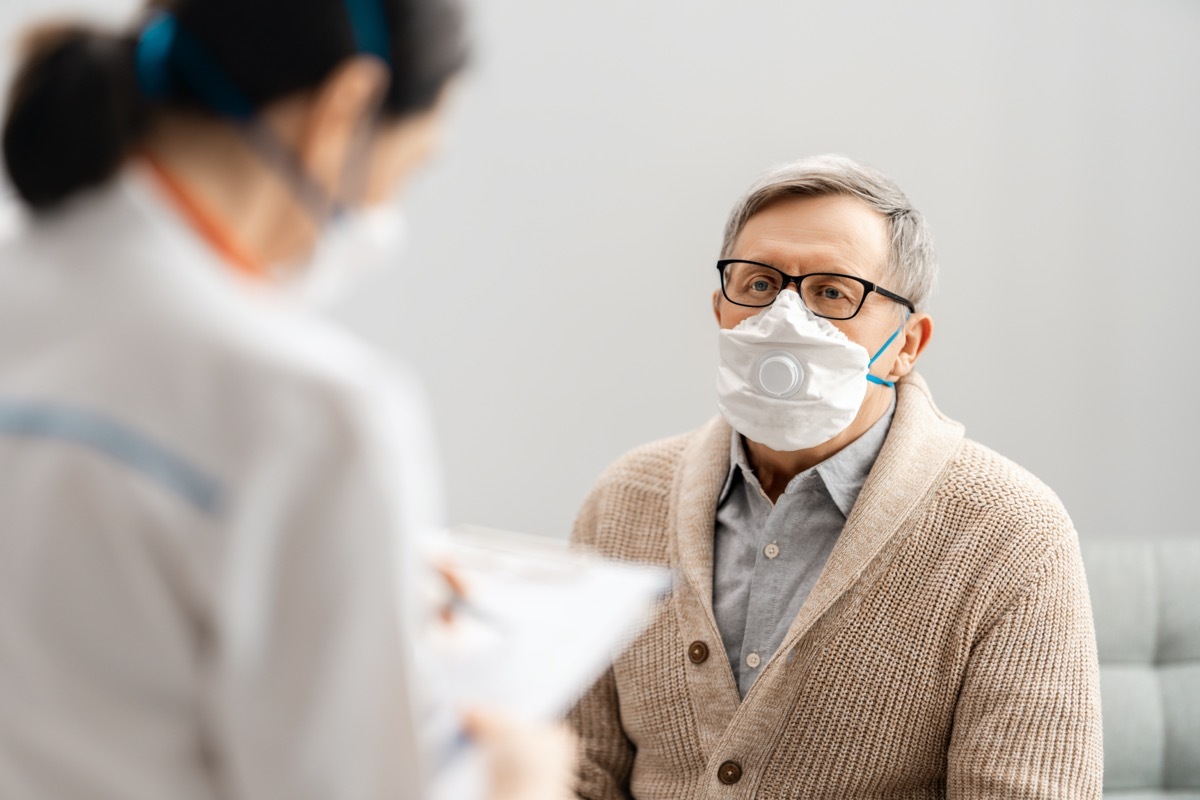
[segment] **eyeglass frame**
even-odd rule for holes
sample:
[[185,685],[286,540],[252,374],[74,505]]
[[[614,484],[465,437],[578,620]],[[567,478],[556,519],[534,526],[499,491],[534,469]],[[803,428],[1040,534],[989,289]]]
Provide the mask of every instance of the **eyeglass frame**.
[[[855,318],[866,303],[867,296],[873,292],[908,307],[911,313],[915,313],[915,306],[910,300],[883,288],[873,282],[860,277],[841,273],[821,272],[802,275],[790,275],[771,265],[746,259],[722,259],[717,261],[716,266],[719,272],[722,296],[735,305],[748,308],[768,308],[790,284],[794,283],[803,303],[801,287],[803,280],[811,276],[820,275],[850,279],[864,285],[865,291],[855,312],[847,317],[828,317],[810,309],[815,316],[842,321]],[[783,282],[775,296],[767,303],[760,305],[741,303],[730,298],[727,293],[724,275],[727,266],[735,263],[744,263],[767,268],[780,274],[783,278]]]

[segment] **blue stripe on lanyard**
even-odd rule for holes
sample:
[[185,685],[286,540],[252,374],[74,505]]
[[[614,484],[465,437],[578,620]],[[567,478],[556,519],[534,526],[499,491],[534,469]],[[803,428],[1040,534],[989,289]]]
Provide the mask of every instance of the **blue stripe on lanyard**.
[[219,483],[187,462],[135,431],[119,423],[89,412],[52,405],[6,401],[0,400],[0,435],[36,439],[47,439],[71,443],[104,455],[132,470],[138,472],[179,497],[207,516],[217,516],[221,510],[223,493]]

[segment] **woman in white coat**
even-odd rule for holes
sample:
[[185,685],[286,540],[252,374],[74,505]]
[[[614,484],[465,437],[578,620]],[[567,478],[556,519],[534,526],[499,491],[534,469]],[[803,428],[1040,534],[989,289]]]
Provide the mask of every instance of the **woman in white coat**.
[[[63,25],[31,33],[11,94],[3,141],[8,174],[29,214],[0,247],[0,792],[4,798],[250,798],[420,798],[426,765],[417,754],[406,651],[413,537],[438,521],[437,472],[420,395],[412,380],[312,312],[306,302],[355,264],[326,248],[335,235],[362,245],[364,221],[394,223],[391,198],[434,143],[444,90],[465,60],[457,8],[451,0],[175,0],[124,34]],[[508,782],[494,797],[548,797],[569,769],[563,741],[487,719],[478,726]]]

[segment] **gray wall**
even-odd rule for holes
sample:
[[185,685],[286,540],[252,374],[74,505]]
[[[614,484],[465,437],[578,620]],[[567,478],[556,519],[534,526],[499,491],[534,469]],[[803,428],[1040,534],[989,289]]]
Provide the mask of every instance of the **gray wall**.
[[[694,427],[712,414],[716,330],[709,306],[721,225],[736,195],[763,167],[801,155],[837,150],[891,173],[932,221],[944,270],[933,310],[938,329],[921,367],[944,411],[967,424],[968,434],[1029,468],[1059,492],[1084,536],[1181,534],[1200,530],[1190,504],[1200,440],[1194,309],[1200,301],[1196,248],[1200,152],[1200,4],[1190,0],[952,3],[630,0],[586,4],[549,0],[476,2],[477,59],[454,112],[444,153],[409,194],[413,238],[404,273],[384,279],[341,310],[350,324],[418,367],[436,406],[453,520],[562,536],[596,474],[632,445]],[[6,0],[0,19],[4,28],[49,4]],[[123,11],[129,0],[90,0],[94,10]]]

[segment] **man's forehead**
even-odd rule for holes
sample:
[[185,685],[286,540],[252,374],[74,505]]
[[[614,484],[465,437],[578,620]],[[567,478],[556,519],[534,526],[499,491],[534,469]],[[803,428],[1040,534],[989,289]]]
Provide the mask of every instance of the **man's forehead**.
[[846,263],[858,266],[857,274],[882,268],[887,264],[888,240],[886,218],[860,199],[843,194],[814,197],[787,196],[768,203],[749,218],[734,242],[733,256],[772,263],[770,259],[787,262],[777,266],[819,267],[823,261],[834,265]]

